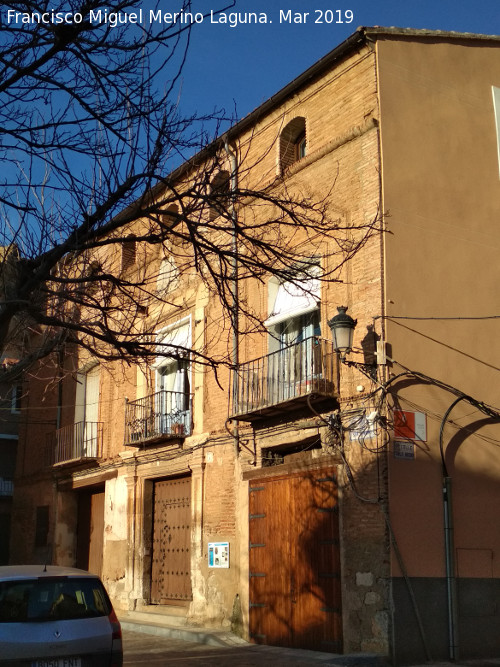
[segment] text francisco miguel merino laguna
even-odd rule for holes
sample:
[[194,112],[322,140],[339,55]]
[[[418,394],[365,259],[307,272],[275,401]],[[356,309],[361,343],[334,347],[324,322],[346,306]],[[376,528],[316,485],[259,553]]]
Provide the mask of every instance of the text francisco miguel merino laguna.
[[3,13],[7,23],[24,24],[78,24],[82,23],[101,24],[106,24],[113,28],[121,25],[130,24],[158,23],[167,24],[190,24],[201,23],[205,21],[216,24],[226,24],[231,27],[246,23],[266,23],[271,22],[266,12],[216,12],[212,10],[208,13],[204,14],[200,12],[163,12],[159,10],[151,10],[145,11],[141,8],[134,12],[113,12],[106,9],[92,10],[85,14],[77,12],[67,12],[52,10],[45,12],[21,12],[10,9]]

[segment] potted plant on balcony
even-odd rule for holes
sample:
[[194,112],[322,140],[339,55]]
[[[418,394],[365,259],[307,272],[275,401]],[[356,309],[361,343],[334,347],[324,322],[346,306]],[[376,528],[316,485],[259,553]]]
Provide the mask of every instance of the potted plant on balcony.
[[180,436],[184,435],[184,424],[180,422],[173,422],[171,428],[172,434]]

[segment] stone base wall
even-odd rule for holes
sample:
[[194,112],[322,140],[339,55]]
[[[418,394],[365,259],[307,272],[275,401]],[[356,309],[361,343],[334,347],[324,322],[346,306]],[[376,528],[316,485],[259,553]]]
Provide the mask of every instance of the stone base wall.
[[[427,661],[426,646],[432,660],[450,660],[448,625],[447,587],[445,578],[410,578],[409,582],[415,601],[413,605],[407,581],[400,577],[394,577],[391,581],[394,610],[394,647],[395,661],[397,665],[413,664]],[[458,631],[459,659],[496,658],[500,653],[500,610],[498,604],[500,597],[500,579],[468,578],[457,578],[458,600]],[[417,620],[417,612],[420,617],[424,636],[422,637]]]

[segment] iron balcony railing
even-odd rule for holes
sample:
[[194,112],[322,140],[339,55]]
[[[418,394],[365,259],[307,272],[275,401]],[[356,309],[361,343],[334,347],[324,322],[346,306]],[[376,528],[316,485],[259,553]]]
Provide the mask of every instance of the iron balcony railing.
[[[233,372],[230,411],[230,418],[250,421],[263,416],[276,415],[286,407],[291,409],[299,402],[307,402],[307,396],[333,398],[337,395],[338,381],[338,364],[337,355],[333,347],[333,342],[314,336],[257,359],[239,365],[238,370]],[[236,371],[236,382],[234,377]]]
[[192,431],[192,405],[193,395],[189,393],[163,390],[133,401],[126,402],[125,444],[135,445],[148,440],[159,438],[163,436],[182,437],[190,435]]
[[99,422],[80,421],[58,429],[55,434],[55,442],[53,463],[58,464],[81,459],[102,459],[103,424]]

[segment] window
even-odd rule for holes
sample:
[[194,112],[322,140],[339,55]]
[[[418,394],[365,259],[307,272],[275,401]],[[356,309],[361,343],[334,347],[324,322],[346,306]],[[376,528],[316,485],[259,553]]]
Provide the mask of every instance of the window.
[[275,402],[289,399],[307,390],[307,386],[321,373],[320,366],[318,338],[321,334],[319,301],[320,295],[320,281],[313,273],[319,273],[319,267],[309,269],[309,276],[301,280],[299,275],[296,281],[284,282],[278,285],[270,283],[269,290],[270,315],[265,323],[269,333],[269,348],[268,377],[270,398]]
[[156,430],[161,433],[168,433],[189,434],[191,430],[191,391],[189,351],[191,347],[191,323],[190,319],[167,328],[158,334],[158,342],[157,351],[163,355],[158,357],[155,366],[156,401],[155,412],[157,421]]
[[305,133],[304,133],[298,137],[296,143],[295,142],[296,154],[296,160],[299,160],[306,156],[306,140]]
[[164,427],[159,431],[163,433],[171,431],[174,425],[178,425],[185,428],[179,429],[180,433],[186,433],[189,429],[188,423],[190,406],[190,390],[189,361],[186,359],[177,359],[158,367],[156,379],[158,398],[158,404],[157,408]]
[[90,456],[97,456],[99,431],[98,421],[99,413],[99,402],[100,370],[99,365],[95,365],[87,370],[82,370],[77,373],[77,380],[75,406],[75,444],[77,447],[79,455]]
[[[109,615],[111,611],[111,605],[108,597],[100,581],[91,577],[79,578],[63,576],[28,578],[0,582],[0,623],[19,623],[32,622],[38,624],[43,621],[67,620],[76,619],[95,618]],[[60,659],[35,661],[31,664],[76,664],[76,659]]]
[[308,269],[308,275],[302,278],[299,273],[296,280],[279,283],[271,281],[269,285],[269,316],[264,325],[269,329],[281,323],[298,317],[319,309],[320,293],[319,266],[313,266]]
[[307,150],[305,117],[296,117],[287,124],[280,135],[279,150],[280,154],[279,161],[281,173],[284,173],[292,164],[305,157]]
[[311,337],[321,335],[320,318],[319,307],[308,313],[291,318],[282,322],[276,327],[280,348],[299,343]]
[[134,265],[136,261],[136,242],[134,236],[129,236],[126,240],[122,242],[121,270],[123,271]]
[[158,293],[167,293],[177,288],[179,280],[179,272],[175,260],[170,255],[161,260],[157,281],[157,289]]
[[82,370],[77,373],[77,382],[75,408],[75,422],[87,421],[94,422],[98,422],[99,398],[99,390],[100,372],[99,365],[95,365],[87,370]]
[[228,171],[223,170],[215,175],[210,184],[210,220],[213,220],[226,211],[230,192],[230,175]]

